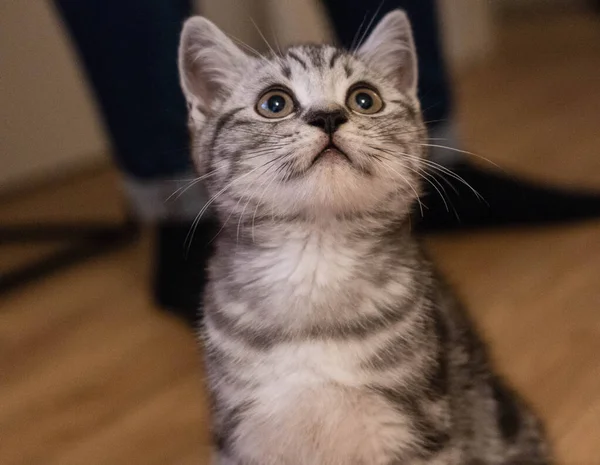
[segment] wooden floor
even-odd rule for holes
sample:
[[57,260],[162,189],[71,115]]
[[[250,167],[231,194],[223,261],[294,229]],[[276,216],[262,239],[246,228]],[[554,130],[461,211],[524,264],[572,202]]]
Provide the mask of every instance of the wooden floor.
[[[199,353],[192,333],[180,322],[154,309],[148,294],[151,237],[145,237],[138,245],[75,267],[0,298],[0,463],[4,465],[192,465],[207,463],[208,443],[206,406]],[[500,368],[531,401],[545,419],[561,464],[600,465],[600,221],[572,226],[543,229],[456,235],[428,240],[432,253],[466,300],[482,330],[491,343]],[[543,18],[532,24],[512,24],[502,29],[500,49],[490,61],[457,80],[460,123],[467,147],[495,161],[510,171],[554,182],[600,189],[600,28],[597,20],[571,15],[561,19]],[[0,205],[0,221],[68,215],[118,218],[118,184],[114,171],[105,170]],[[33,251],[16,248],[2,250],[2,268],[15,263]]]

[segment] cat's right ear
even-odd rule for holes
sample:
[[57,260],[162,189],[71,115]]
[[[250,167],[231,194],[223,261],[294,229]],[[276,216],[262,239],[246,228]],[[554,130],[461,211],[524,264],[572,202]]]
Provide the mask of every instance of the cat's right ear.
[[409,19],[403,10],[398,9],[390,12],[381,20],[358,50],[357,54],[394,83],[402,91],[415,95],[417,91],[417,59],[412,31]]
[[189,19],[185,22],[181,36],[179,50],[179,69],[181,85],[190,110],[190,116],[193,123],[200,124],[204,119],[206,114],[211,111],[212,105],[219,96],[230,91],[234,83],[241,78],[250,58],[234,44],[232,40],[215,25],[205,18],[197,16]]

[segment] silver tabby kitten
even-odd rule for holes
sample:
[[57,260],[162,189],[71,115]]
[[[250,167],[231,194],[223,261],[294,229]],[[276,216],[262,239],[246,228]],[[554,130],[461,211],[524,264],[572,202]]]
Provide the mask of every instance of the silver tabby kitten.
[[417,198],[423,164],[425,132],[416,95],[416,59],[410,25],[403,11],[387,14],[359,49],[349,52],[329,46],[299,46],[268,57],[249,57],[210,21],[197,17],[186,21],[179,50],[182,86],[189,105],[195,160],[204,177],[223,228],[217,238],[205,300],[205,345],[217,465],[429,465],[547,464],[547,453],[537,420],[491,370],[485,349],[459,306],[439,280],[410,232],[409,213]]

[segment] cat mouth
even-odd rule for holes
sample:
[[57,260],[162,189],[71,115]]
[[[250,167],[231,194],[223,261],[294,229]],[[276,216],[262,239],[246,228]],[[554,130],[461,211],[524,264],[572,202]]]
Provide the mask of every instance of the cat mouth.
[[336,145],[332,142],[328,142],[330,143],[314,157],[311,163],[311,167],[312,166],[321,161],[329,161],[333,162],[342,161],[347,163],[352,164],[352,162],[348,155]]

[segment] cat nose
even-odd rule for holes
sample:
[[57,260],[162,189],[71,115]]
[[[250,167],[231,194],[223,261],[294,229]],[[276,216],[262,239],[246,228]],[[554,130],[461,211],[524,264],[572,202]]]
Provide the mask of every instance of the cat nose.
[[306,121],[309,125],[317,127],[321,129],[328,134],[333,134],[340,126],[348,121],[348,118],[344,110],[338,109],[336,110],[325,111],[321,110],[311,111],[306,115]]

